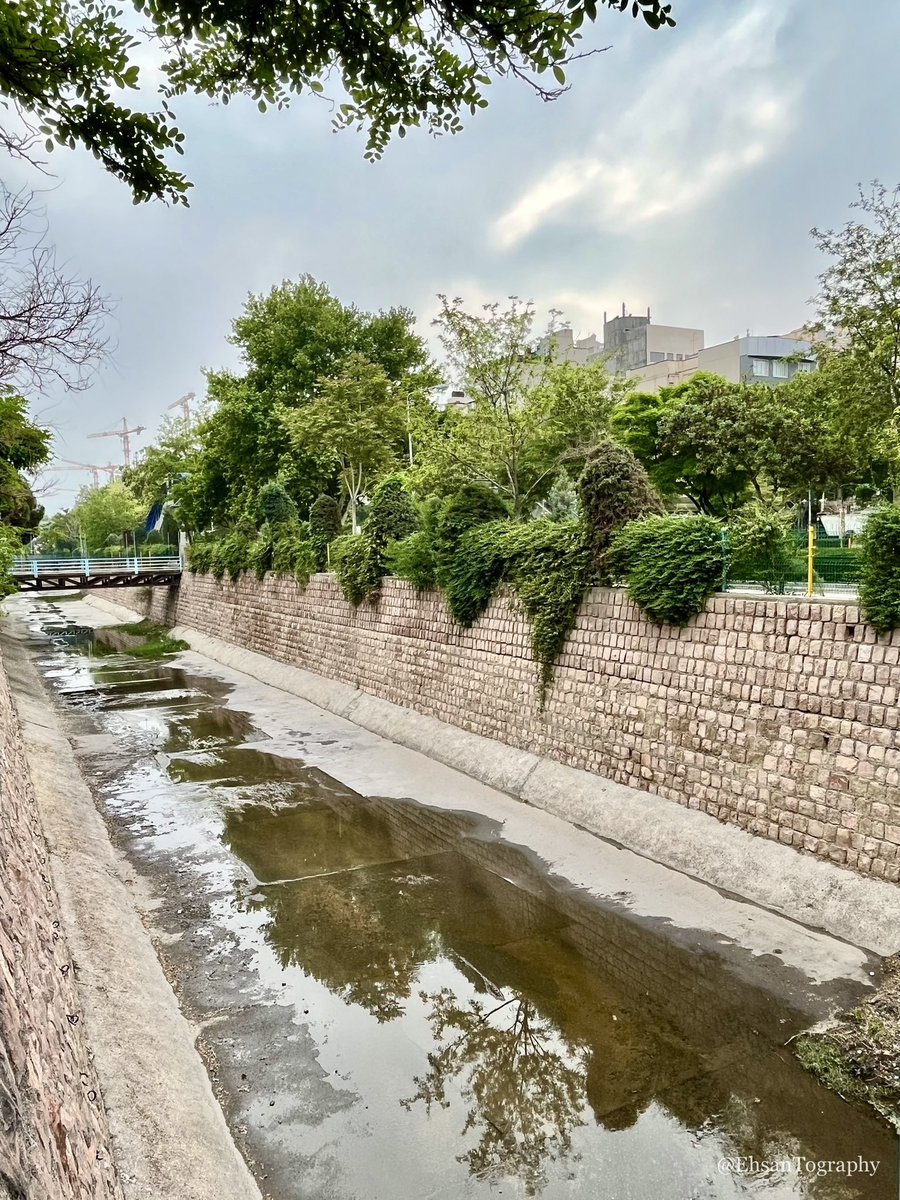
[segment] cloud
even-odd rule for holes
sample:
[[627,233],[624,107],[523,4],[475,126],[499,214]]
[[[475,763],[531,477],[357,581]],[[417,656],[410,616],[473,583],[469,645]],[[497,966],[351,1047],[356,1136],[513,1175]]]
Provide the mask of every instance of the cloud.
[[559,160],[525,190],[492,226],[493,237],[502,249],[511,248],[553,219],[566,215],[606,229],[624,230],[704,204],[737,176],[762,163],[782,145],[794,125],[796,102],[801,89],[799,78],[779,69],[776,41],[794,0],[757,0],[736,20],[733,15],[703,22],[646,77],[639,98],[618,115],[605,106],[604,126],[588,153]]

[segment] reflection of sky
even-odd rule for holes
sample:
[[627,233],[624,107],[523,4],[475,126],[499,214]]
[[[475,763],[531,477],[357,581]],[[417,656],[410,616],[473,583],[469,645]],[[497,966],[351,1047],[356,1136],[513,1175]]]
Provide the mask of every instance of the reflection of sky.
[[[290,778],[277,779],[277,791],[257,771],[246,788],[235,784],[242,753],[265,767],[276,742],[263,741],[259,752],[234,750],[246,733],[245,722],[221,719],[211,698],[195,698],[197,730],[218,730],[232,748],[205,750],[200,757],[205,773],[219,756],[227,782],[179,781],[171,759],[158,751],[176,729],[191,728],[191,709],[142,708],[140,692],[129,706],[96,711],[101,729],[113,735],[120,768],[100,790],[138,851],[177,881],[175,894],[191,906],[198,891],[213,898],[208,927],[228,934],[252,980],[228,1003],[292,1009],[295,1025],[308,1028],[327,1090],[337,1098],[313,1120],[287,1085],[270,1112],[267,1095],[254,1120],[283,1122],[276,1132],[302,1166],[303,1194],[398,1200],[469,1196],[538,1194],[549,1200],[671,1200],[749,1196],[849,1200],[859,1194],[832,1178],[811,1184],[798,1177],[769,1181],[718,1173],[718,1159],[739,1154],[792,1154],[817,1144],[819,1154],[894,1152],[889,1138],[872,1138],[872,1124],[813,1083],[767,1036],[755,1038],[747,1023],[764,1015],[733,980],[717,980],[711,963],[686,963],[684,951],[663,948],[672,982],[630,974],[616,958],[616,927],[596,911],[538,903],[505,877],[517,852],[502,843],[480,843],[462,816],[395,801],[366,802],[296,760],[282,760],[284,775],[297,774],[295,804],[289,805]],[[543,1025],[541,1043],[573,1084],[574,1101],[555,1131],[554,1087],[534,1088],[521,1126],[571,1138],[571,1144],[545,1156],[538,1177],[528,1166],[527,1144],[480,1180],[467,1162],[499,1110],[486,1098],[492,1084],[515,1092],[516,1073],[499,1062],[509,1042],[483,1040],[497,1061],[466,1056],[477,1040],[463,1040],[442,1077],[447,1107],[413,1099],[435,1052],[435,995],[443,991],[463,1014],[517,997],[526,999]],[[54,685],[88,684],[99,673],[112,680],[111,664],[60,650],[43,661]],[[292,840],[317,839],[306,855],[314,876],[292,883],[261,883],[269,844],[274,878],[282,877]],[[384,981],[393,961],[399,970],[391,1007],[367,1006],[369,981]],[[125,702],[130,684],[159,667],[135,664],[134,675],[124,671],[117,700]],[[880,1200],[893,1194],[886,1173],[862,1195]],[[206,918],[200,903],[189,934],[203,947]],[[515,1002],[490,1019],[492,1030],[507,1030]],[[633,929],[634,941],[652,956],[654,935]],[[330,890],[344,903],[329,907],[307,903]],[[484,1094],[472,1095],[473,1065],[483,1067]],[[460,1035],[451,1023],[439,1038],[445,1048]],[[291,1048],[278,1045],[272,1055],[282,1054],[291,1080]],[[683,1032],[673,1018],[680,1005],[688,1019]],[[242,861],[228,850],[253,848]]]
[[[896,181],[900,152],[898,46],[900,7],[893,0],[812,5],[811,0],[674,0],[679,27],[657,33],[604,7],[587,45],[612,45],[608,52],[573,65],[570,93],[548,106],[512,82],[491,87],[489,108],[469,120],[461,137],[434,140],[414,130],[375,166],[364,163],[362,136],[331,133],[327,105],[313,99],[262,117],[250,100],[216,107],[202,97],[180,98],[175,106],[188,153],[174,163],[194,180],[190,210],[131,205],[129,194],[86,154],[57,151],[49,157],[58,182],[44,197],[61,258],[96,280],[115,302],[116,355],[85,398],[52,397],[64,457],[84,462],[121,461],[118,440],[87,441],[86,433],[111,429],[124,415],[153,429],[166,407],[187,391],[203,392],[202,367],[230,366],[237,360],[225,337],[247,294],[309,270],[343,298],[369,309],[403,303],[420,314],[425,334],[440,291],[475,302],[516,294],[565,310],[579,333],[598,332],[604,310],[651,308],[660,322],[705,328],[709,345],[743,332],[783,333],[802,323],[820,264],[807,236],[810,226],[841,224],[858,180]],[[66,472],[59,485],[73,490],[87,477]],[[53,497],[51,504],[71,502],[72,491]]]

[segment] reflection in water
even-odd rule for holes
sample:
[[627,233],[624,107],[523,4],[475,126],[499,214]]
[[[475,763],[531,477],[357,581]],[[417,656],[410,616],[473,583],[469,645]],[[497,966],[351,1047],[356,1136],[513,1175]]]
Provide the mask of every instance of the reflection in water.
[[450,1106],[447,1093],[452,1080],[467,1106],[465,1123],[459,1134],[464,1141],[473,1130],[477,1135],[477,1142],[458,1157],[478,1179],[498,1183],[504,1176],[517,1175],[524,1181],[527,1195],[535,1195],[545,1183],[548,1165],[570,1154],[573,1128],[583,1124],[586,1071],[583,1052],[565,1042],[547,1019],[540,1016],[534,1004],[518,994],[503,998],[503,993],[485,981],[490,1000],[475,999],[463,1007],[449,987],[420,997],[429,1006],[432,1035],[438,1048],[428,1054],[428,1073],[415,1079],[416,1095],[401,1102],[407,1108],[421,1100],[429,1111],[432,1105]]
[[[805,1012],[748,983],[726,962],[550,880],[537,858],[500,840],[498,828],[481,818],[400,800],[364,798],[261,738],[250,717],[222,704],[223,685],[120,655],[66,669],[78,652],[60,646],[45,668],[58,690],[91,685],[100,695],[82,729],[113,732],[121,760],[103,796],[114,821],[130,832],[129,853],[158,872],[172,899],[161,918],[187,1003],[227,1025],[213,1053],[247,1135],[249,1156],[265,1166],[269,1191],[283,1200],[419,1200],[428,1195],[471,1197],[515,1193],[555,1200],[793,1197],[809,1200],[894,1200],[897,1150],[891,1136],[870,1117],[815,1084],[784,1045],[808,1020]],[[884,1163],[876,1178],[721,1176],[715,1166],[720,1157],[851,1159],[861,1154]],[[211,904],[203,901],[217,862],[227,883]],[[275,1072],[266,1092],[239,1099],[264,1070]],[[153,753],[141,753],[148,721],[154,730]],[[257,1042],[261,1005],[265,1037]]]

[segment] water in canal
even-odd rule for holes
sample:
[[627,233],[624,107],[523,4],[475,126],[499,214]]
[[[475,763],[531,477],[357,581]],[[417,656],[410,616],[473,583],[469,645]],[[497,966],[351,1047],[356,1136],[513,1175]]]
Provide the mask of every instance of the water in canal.
[[[796,1063],[786,1042],[809,1021],[796,1007],[742,982],[716,956],[691,950],[546,874],[538,856],[504,842],[500,828],[484,818],[404,801],[362,797],[302,760],[303,728],[290,749],[265,738],[248,715],[227,706],[227,685],[169,664],[102,652],[67,631],[65,607],[34,601],[29,614],[36,653],[115,840],[150,883],[160,903],[152,915],[158,949],[187,1014],[202,1030],[200,1045],[227,1116],[265,1194],[279,1200],[413,1200],[531,1196],[552,1200],[707,1200],[737,1197],[897,1200],[897,1140],[872,1117],[817,1085]],[[815,1169],[815,1163],[877,1162],[874,1174]]]

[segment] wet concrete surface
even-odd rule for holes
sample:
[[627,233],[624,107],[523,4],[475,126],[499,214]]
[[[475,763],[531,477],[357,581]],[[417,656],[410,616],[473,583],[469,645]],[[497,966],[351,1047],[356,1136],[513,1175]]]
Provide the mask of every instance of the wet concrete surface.
[[[726,956],[685,944],[619,905],[606,904],[546,872],[538,850],[508,844],[499,823],[471,813],[358,793],[255,727],[253,717],[226,706],[228,685],[177,666],[91,652],[89,640],[68,637],[65,611],[35,600],[29,615],[39,667],[54,692],[112,837],[151,884],[157,903],[151,915],[153,936],[186,1013],[201,1029],[201,1047],[230,1124],[265,1193],[281,1200],[420,1200],[435,1197],[531,1196],[618,1200],[699,1200],[749,1196],[896,1200],[897,1138],[871,1116],[820,1087],[794,1060],[788,1042],[830,999],[813,988],[789,993],[747,983]],[[813,1164],[857,1161],[878,1163],[875,1174],[813,1169]]]

